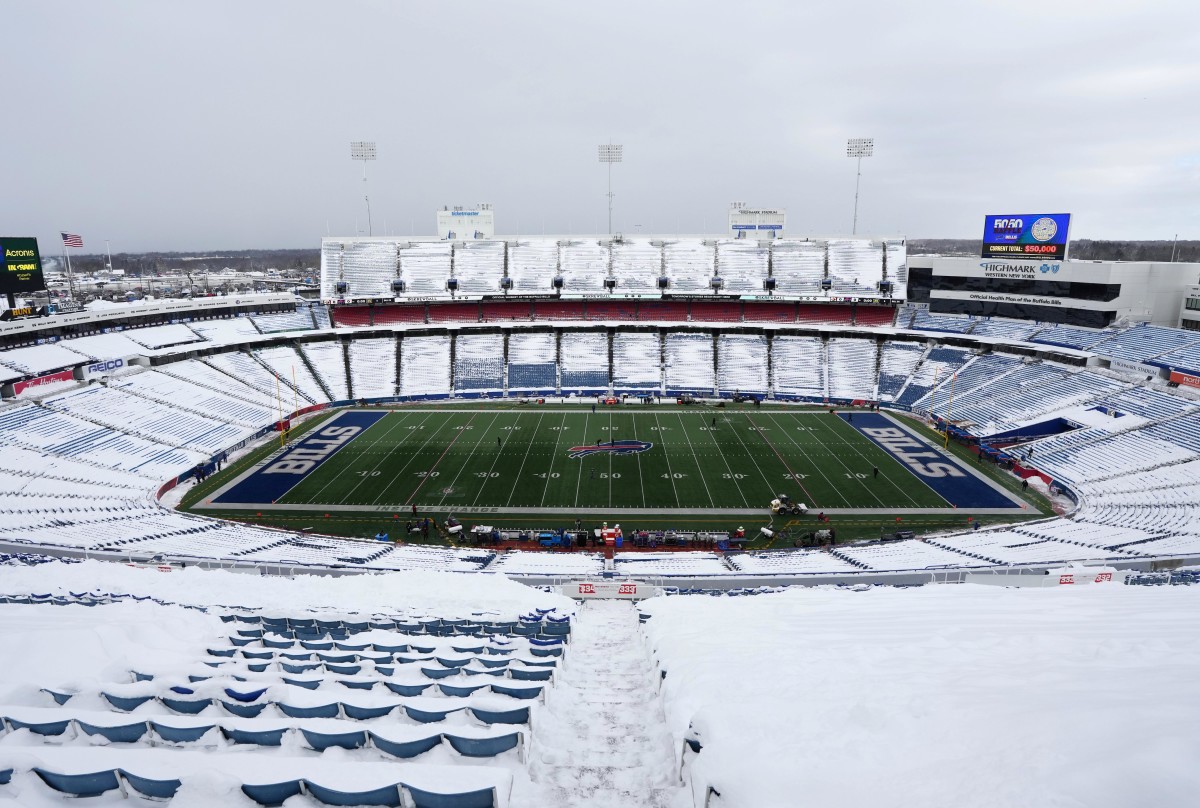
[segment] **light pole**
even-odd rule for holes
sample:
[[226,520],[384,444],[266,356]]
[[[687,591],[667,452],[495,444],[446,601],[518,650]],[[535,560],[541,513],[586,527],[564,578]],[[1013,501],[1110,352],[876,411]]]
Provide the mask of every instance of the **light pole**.
[[623,146],[610,143],[598,145],[598,158],[600,163],[606,163],[608,167],[608,231],[609,235],[613,234],[612,221],[613,195],[611,181],[611,175],[612,164],[622,162]]
[[364,197],[367,211],[369,236],[373,235],[367,180],[367,162],[376,160],[376,145],[374,141],[352,141],[350,147],[352,160],[358,160],[363,162]]
[[873,157],[873,138],[848,138],[846,156],[857,158],[857,164],[856,185],[852,234],[856,234],[859,191],[859,185],[861,177],[861,161],[863,157]]

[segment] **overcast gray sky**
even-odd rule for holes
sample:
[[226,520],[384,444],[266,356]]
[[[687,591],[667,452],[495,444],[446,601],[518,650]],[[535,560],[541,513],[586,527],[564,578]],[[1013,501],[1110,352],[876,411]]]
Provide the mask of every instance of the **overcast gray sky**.
[[376,140],[379,160],[369,167],[375,233],[432,235],[437,206],[493,202],[501,234],[604,232],[606,228],[605,168],[597,163],[596,145],[609,139],[625,145],[625,162],[614,167],[615,228],[625,232],[712,232],[724,227],[730,200],[787,209],[789,233],[849,233],[854,195],[854,161],[845,157],[846,137],[874,136],[876,156],[864,161],[858,232],[921,237],[978,237],[986,213],[1072,212],[1074,238],[1200,238],[1200,1],[992,2],[961,0],[822,2],[310,2],[0,1],[4,32],[0,69],[6,113],[0,135],[3,164],[0,234],[37,235],[47,256],[59,253],[59,229],[82,234],[87,251],[123,251],[316,246],[323,235],[366,232],[360,165],[349,160],[349,140]]

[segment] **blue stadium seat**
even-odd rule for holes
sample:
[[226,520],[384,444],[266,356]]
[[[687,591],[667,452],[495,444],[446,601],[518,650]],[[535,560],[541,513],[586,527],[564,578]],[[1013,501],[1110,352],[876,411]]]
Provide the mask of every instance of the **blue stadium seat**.
[[118,710],[128,712],[133,710],[145,703],[152,700],[153,696],[147,696],[127,697],[117,696],[104,692],[100,693],[112,706]]
[[493,683],[491,687],[493,692],[500,695],[504,695],[519,699],[536,699],[541,695],[542,687],[514,687]]
[[145,721],[116,727],[105,727],[97,726],[81,721],[77,721],[77,725],[89,736],[98,735],[114,743],[134,743],[140,740],[148,730],[148,725]]
[[393,705],[378,707],[362,707],[346,703],[342,703],[342,709],[347,718],[358,720],[367,720],[382,717],[391,713],[398,705]]
[[276,705],[283,714],[292,718],[335,718],[339,716],[340,707],[337,702],[311,707],[296,707],[280,702]]
[[168,698],[165,697],[161,699],[162,704],[175,712],[188,715],[197,715],[212,704],[212,699],[187,700]]
[[407,644],[401,645],[382,645],[376,642],[373,646],[375,652],[392,654],[401,653],[405,653],[409,650],[409,646]]
[[28,729],[35,734],[45,736],[58,736],[64,734],[71,723],[69,719],[60,721],[28,723],[19,721],[10,717],[6,719],[8,723],[13,730]]
[[447,678],[455,675],[459,672],[457,668],[442,669],[422,667],[421,672],[430,679],[438,679]]
[[525,724],[529,722],[530,712],[529,707],[498,711],[471,707],[468,711],[481,721],[490,724],[498,723],[503,724]]
[[416,808],[493,808],[496,804],[495,788],[459,793],[445,794],[426,791],[412,786],[405,786],[406,790],[412,799]]
[[252,800],[263,806],[280,806],[287,800],[302,793],[302,785],[300,780],[291,780],[276,783],[264,784],[243,784],[241,788],[244,794]]
[[229,697],[237,701],[246,703],[255,701],[267,692],[267,688],[263,688],[253,691],[241,692],[226,688],[224,691]]
[[457,736],[443,733],[443,736],[456,751],[467,757],[492,757],[516,747],[520,740],[520,732],[515,732],[507,735],[480,739]]
[[338,683],[350,689],[371,690],[376,683],[375,681],[371,680],[358,681],[344,680],[338,680]]
[[391,682],[384,682],[385,686],[390,690],[398,695],[405,696],[416,696],[420,695],[434,683],[422,684],[402,684]]
[[544,670],[529,670],[518,668],[510,668],[509,672],[513,680],[538,681],[545,681],[550,679],[553,674],[553,670],[548,669]]
[[472,695],[475,692],[488,686],[487,682],[470,685],[457,685],[439,684],[438,687],[445,695],[453,697],[463,697]]
[[389,740],[371,732],[369,734],[373,745],[379,750],[396,757],[406,759],[418,756],[440,745],[442,736],[438,734],[431,735],[430,737],[413,741],[400,742]]
[[408,705],[402,705],[403,709],[410,719],[423,723],[431,723],[443,721],[449,713],[458,711],[464,709],[464,707],[460,707],[437,711],[422,710]]
[[221,733],[228,740],[237,744],[250,744],[264,746],[281,746],[283,735],[288,731],[287,727],[268,730],[250,730],[225,727],[221,727]]
[[165,741],[176,743],[191,743],[197,741],[215,726],[211,724],[197,727],[190,726],[182,727],[174,727],[151,721],[150,725],[156,734]]
[[324,733],[312,731],[301,727],[301,732],[310,747],[317,751],[322,752],[331,747],[337,747],[345,749],[356,749],[361,747],[366,743],[367,739],[365,731],[357,731],[342,733]]
[[283,676],[282,681],[287,684],[311,690],[319,688],[322,680],[303,680],[284,677]]
[[305,779],[305,786],[311,796],[323,803],[335,806],[387,806],[395,808],[401,805],[399,786],[395,784],[363,792],[346,792],[328,788]]
[[249,704],[221,701],[222,707],[233,715],[244,718],[256,718],[267,706],[267,702],[263,702],[258,704]]
[[161,780],[143,777],[134,774],[124,769],[117,770],[132,789],[145,796],[153,799],[164,800],[172,799],[182,784],[179,779]]
[[91,797],[98,796],[108,791],[119,788],[116,770],[107,770],[84,774],[70,775],[51,772],[36,766],[33,771],[51,788],[62,793],[77,797]]

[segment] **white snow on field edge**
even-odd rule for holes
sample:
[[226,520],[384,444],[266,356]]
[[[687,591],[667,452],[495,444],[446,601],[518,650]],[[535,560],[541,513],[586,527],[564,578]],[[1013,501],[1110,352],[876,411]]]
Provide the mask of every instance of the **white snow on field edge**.
[[653,616],[644,628],[660,665],[667,671],[663,692],[670,729],[681,739],[691,723],[704,748],[698,757],[688,751],[694,796],[702,803],[708,784],[721,793],[717,806],[747,808],[802,805],[977,806],[1194,806],[1200,777],[1200,621],[1195,620],[1200,596],[1198,588],[1105,586],[1022,590],[963,585],[902,590],[879,587],[862,593],[816,588],[741,599],[672,596],[645,602],[640,608]]

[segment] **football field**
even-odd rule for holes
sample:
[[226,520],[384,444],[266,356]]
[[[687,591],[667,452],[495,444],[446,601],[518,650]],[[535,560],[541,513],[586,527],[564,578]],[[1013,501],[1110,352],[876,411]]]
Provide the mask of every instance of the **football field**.
[[[761,510],[777,495],[786,494],[813,509],[947,509],[962,505],[1020,507],[1010,502],[955,502],[956,491],[987,485],[963,465],[920,443],[924,455],[953,465],[950,489],[920,475],[930,469],[870,435],[888,434],[894,423],[876,414],[834,415],[825,410],[650,408],[582,408],[504,409],[482,406],[475,409],[352,410],[339,412],[218,491],[211,500],[213,507],[286,507],[308,510],[329,507],[401,512],[412,507],[464,513],[484,511]],[[886,427],[872,431],[856,425],[865,422]]]

